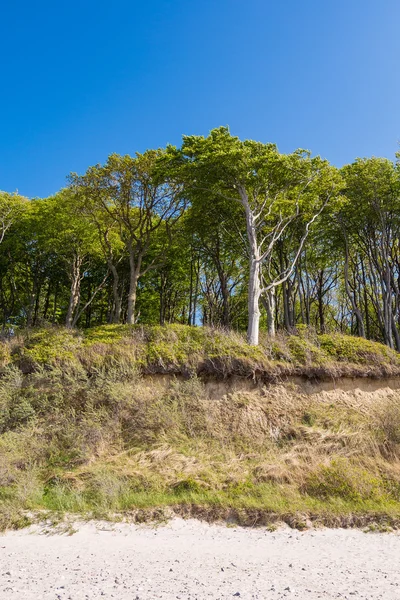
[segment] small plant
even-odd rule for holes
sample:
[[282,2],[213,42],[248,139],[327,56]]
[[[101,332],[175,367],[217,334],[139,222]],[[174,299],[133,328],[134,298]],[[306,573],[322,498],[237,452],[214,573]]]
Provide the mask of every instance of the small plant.
[[388,364],[399,365],[399,355],[394,351],[382,344],[361,338],[353,336],[334,334],[325,334],[318,337],[321,348],[328,354],[331,359],[339,361],[345,361],[357,364]]
[[304,491],[312,496],[322,499],[335,498],[335,497],[351,501],[374,500],[379,502],[385,498],[386,492],[382,481],[379,477],[372,474],[363,468],[352,465],[349,460],[339,459],[335,459],[328,465],[319,467],[315,472],[310,474],[304,487]]

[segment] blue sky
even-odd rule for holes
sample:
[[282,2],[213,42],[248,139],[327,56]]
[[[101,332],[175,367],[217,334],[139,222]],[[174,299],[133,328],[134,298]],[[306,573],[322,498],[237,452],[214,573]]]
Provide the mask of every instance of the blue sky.
[[282,152],[304,147],[340,166],[358,156],[379,155],[393,157],[400,139],[400,34],[400,2],[396,0],[176,0],[120,1],[108,2],[87,0],[62,2],[3,2],[0,26],[0,189],[19,192],[30,197],[51,195],[64,185],[69,171],[84,172],[89,165],[104,161],[110,152],[129,153],[180,142],[182,134],[207,134],[211,128],[229,124],[232,134],[277,144]]

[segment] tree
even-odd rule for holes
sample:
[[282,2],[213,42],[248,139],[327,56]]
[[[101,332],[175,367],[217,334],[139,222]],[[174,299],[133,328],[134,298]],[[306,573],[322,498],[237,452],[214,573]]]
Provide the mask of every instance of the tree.
[[146,265],[145,260],[149,253],[154,235],[160,228],[164,228],[168,234],[165,239],[169,239],[178,220],[182,214],[185,205],[181,192],[181,186],[173,183],[169,180],[167,172],[161,168],[164,150],[150,150],[142,154],[137,154],[133,157],[114,154],[110,156],[104,166],[99,165],[89,168],[85,175],[71,174],[70,179],[72,190],[79,195],[87,205],[102,211],[113,222],[117,224],[120,237],[127,251],[129,258],[130,274],[127,315],[127,322],[132,325],[135,321],[135,311],[139,279],[151,269],[156,268],[163,259],[165,252],[165,246]]
[[202,268],[203,274],[201,278],[203,285],[204,301],[209,303],[207,314],[214,316],[209,321],[227,328],[231,327],[234,316],[235,290],[243,279],[242,264],[243,246],[240,235],[243,231],[244,221],[239,204],[234,204],[219,195],[213,196],[209,193],[191,188],[186,191],[191,203],[186,219],[188,240],[193,256],[197,257]]
[[[400,351],[400,337],[396,321],[399,317],[400,301],[399,274],[400,260],[398,243],[400,232],[400,213],[399,209],[400,189],[400,167],[387,159],[377,158],[359,159],[343,168],[343,174],[346,184],[345,193],[345,201],[338,216],[344,242],[345,268],[345,281],[346,291],[352,306],[352,311],[357,320],[359,335],[365,336],[364,320],[361,309],[361,285],[365,288],[368,280],[370,296],[382,334],[383,341],[390,347],[395,347]],[[359,285],[351,284],[349,274],[351,260],[356,264],[355,270],[362,273],[364,281]]]
[[[212,131],[207,138],[200,136],[184,136],[181,149],[169,148],[170,159],[180,167],[181,176],[186,186],[225,198],[234,205],[239,202],[244,212],[246,227],[246,242],[249,265],[248,298],[248,342],[253,345],[258,345],[260,314],[260,297],[266,296],[268,311],[269,332],[274,335],[274,289],[288,279],[293,271],[311,227],[330,199],[335,196],[340,188],[341,180],[337,170],[318,157],[313,158],[306,152],[300,150],[288,155],[280,154],[274,144],[264,144],[250,140],[242,141],[230,135],[228,129],[223,127]],[[271,266],[273,253],[286,230],[296,222],[302,223],[303,232],[296,251],[289,265],[280,273],[273,275]]]
[[7,232],[11,227],[21,216],[26,209],[29,201],[16,193],[9,193],[0,191],[0,243],[2,243]]
[[[32,236],[35,245],[43,251],[52,252],[63,262],[70,286],[65,315],[65,326],[70,328],[75,326],[82,312],[79,308],[81,303],[81,289],[83,280],[90,274],[90,268],[93,263],[101,254],[94,224],[86,222],[81,216],[73,194],[66,188],[54,196],[44,199],[34,201]],[[108,274],[107,269],[104,269],[103,278],[95,288],[86,302],[84,308],[90,304],[104,284]]]

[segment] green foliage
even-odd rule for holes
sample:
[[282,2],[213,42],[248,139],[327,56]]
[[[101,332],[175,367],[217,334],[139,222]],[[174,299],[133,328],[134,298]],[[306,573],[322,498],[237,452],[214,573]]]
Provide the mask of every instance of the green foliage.
[[[275,329],[301,333],[302,326],[321,332],[355,333],[400,350],[399,316],[400,294],[396,283],[399,279],[400,189],[400,162],[381,158],[359,158],[339,171],[322,158],[300,149],[285,155],[274,144],[241,139],[231,134],[227,127],[213,129],[207,136],[184,136],[180,147],[148,150],[133,156],[111,154],[103,165],[90,166],[84,175],[70,174],[69,187],[48,198],[27,200],[14,193],[0,192],[0,317],[3,335],[13,336],[17,327],[36,327],[48,323],[91,329],[93,325],[129,323],[144,325],[193,323],[245,332],[249,318],[248,292],[251,281],[249,263],[259,256],[261,293],[261,329],[269,319],[266,300],[271,289],[275,289]],[[363,364],[362,352],[346,347],[335,351],[335,341],[299,335],[289,345],[269,342],[267,356],[299,365],[325,362],[324,352],[331,358]],[[161,338],[149,349],[149,360],[155,365],[180,365],[186,358],[186,341],[171,350]],[[83,345],[106,344],[120,336],[121,343],[127,336],[122,324],[121,328],[92,331]],[[264,362],[265,358],[236,347],[243,363]],[[365,360],[379,356],[373,348],[365,353]],[[0,369],[10,361],[7,354],[0,356]],[[381,364],[391,360],[389,354]],[[259,315],[252,307],[249,313]]]
[[4,343],[0,343],[0,369],[8,365],[11,361],[11,354],[10,349],[8,344]]
[[77,331],[59,327],[50,327],[48,328],[28,331],[25,341],[24,346],[18,349],[17,357],[20,362],[26,364],[26,368],[42,365],[54,366],[60,364],[67,365],[79,365],[75,354],[81,343],[81,336]]
[[314,342],[304,337],[296,336],[294,335],[289,337],[288,342],[288,346],[293,362],[305,365],[321,365],[327,362],[328,354]]
[[96,371],[114,372],[116,377],[125,377],[136,372],[171,372],[187,374],[202,371],[223,375],[230,374],[247,374],[257,371],[270,373],[285,365],[311,366],[329,369],[330,365],[352,364],[371,369],[388,368],[394,371],[399,365],[399,358],[396,352],[381,344],[360,338],[335,334],[316,335],[306,329],[295,335],[277,337],[272,339],[265,337],[258,347],[250,346],[242,334],[216,329],[175,324],[166,326],[116,325],[98,326],[81,332],[59,327],[38,328],[22,332],[15,342],[0,342],[0,352],[4,369],[11,364],[17,364],[24,373],[44,368],[61,368],[72,373],[90,374]]
[[15,193],[10,194],[6,192],[0,191],[0,243],[3,242],[4,238],[8,231],[21,217],[28,208],[28,203],[27,199]]
[[143,336],[146,346],[146,360],[149,365],[169,366],[187,364],[188,366],[198,359],[199,355],[203,352],[205,346],[206,332],[201,328],[197,328],[191,329],[190,327],[181,325],[173,325],[166,327],[159,326],[142,328]]
[[314,473],[310,475],[304,487],[304,489],[307,493],[320,499],[339,498],[343,500],[360,502],[361,501],[374,501],[379,502],[387,499],[387,494],[384,483],[379,476],[375,476],[365,469],[354,465],[348,460],[340,459],[336,459],[327,466],[322,466]]
[[357,337],[344,335],[334,334],[330,335],[326,334],[318,337],[321,348],[324,350],[331,359],[339,361],[346,361],[351,363],[360,364],[399,364],[399,357],[397,353],[386,346],[382,344]]

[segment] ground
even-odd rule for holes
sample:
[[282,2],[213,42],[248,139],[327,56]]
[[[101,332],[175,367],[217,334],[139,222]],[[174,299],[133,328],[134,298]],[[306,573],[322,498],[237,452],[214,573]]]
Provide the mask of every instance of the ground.
[[272,531],[262,528],[245,528],[206,524],[198,521],[177,519],[159,526],[118,524],[95,522],[77,525],[57,534],[43,526],[6,534],[0,538],[1,567],[0,576],[0,600],[95,600],[99,599],[138,600],[172,599],[191,600],[245,599],[274,600],[294,597],[302,600],[331,599],[397,600],[400,596],[400,535],[396,533],[366,533],[359,530],[320,529],[301,532],[285,527]]

